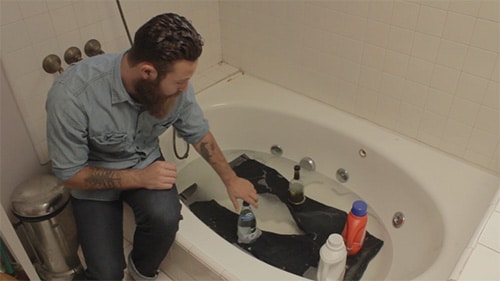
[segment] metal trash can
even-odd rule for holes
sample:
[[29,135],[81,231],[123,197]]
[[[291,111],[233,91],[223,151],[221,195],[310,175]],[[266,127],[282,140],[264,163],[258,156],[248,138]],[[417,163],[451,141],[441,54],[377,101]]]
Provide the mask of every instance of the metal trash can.
[[55,176],[49,174],[45,174],[21,183],[13,192],[11,198],[11,206],[13,214],[20,219],[26,233],[26,235],[35,255],[37,260],[34,265],[38,273],[43,280],[71,280],[83,270],[80,260],[77,253],[78,249],[77,233],[71,206],[69,199],[70,197],[68,190],[60,184]]

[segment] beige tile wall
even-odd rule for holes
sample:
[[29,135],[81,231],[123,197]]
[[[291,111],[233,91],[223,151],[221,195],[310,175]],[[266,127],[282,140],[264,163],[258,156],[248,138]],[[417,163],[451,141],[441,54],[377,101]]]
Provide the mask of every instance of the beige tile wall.
[[[83,47],[88,40],[94,38],[100,41],[103,50],[108,53],[122,51],[130,46],[115,1],[53,0],[0,0],[1,28],[0,57],[7,79],[11,86],[41,163],[46,163],[48,159],[45,128],[46,115],[44,106],[47,92],[56,74],[48,74],[42,70],[42,61],[48,54],[56,54],[61,58],[64,69],[67,65],[63,60],[64,52],[71,46],[76,46],[83,52]],[[191,1],[154,1],[120,0],[132,37],[138,27],[154,15],[165,12],[176,12],[191,19],[205,39],[205,47],[199,66],[199,70],[207,69],[221,61],[221,52],[218,4],[217,0]]]
[[[221,49],[225,61],[255,75],[315,98],[495,172],[499,172],[499,11],[499,0],[432,0],[412,1],[408,0],[306,1],[230,1],[226,0],[172,1],[149,1],[121,0],[131,32],[153,15],[165,11],[174,11],[191,18],[205,38],[206,45],[200,66],[201,71],[221,61]],[[129,46],[115,1],[46,0],[1,0],[1,33],[0,56],[8,80],[13,90],[41,162],[47,162],[45,135],[45,115],[44,104],[46,92],[55,77],[41,70],[41,61],[47,54],[54,53],[62,57],[69,45],[81,48],[91,37],[100,40],[105,52],[117,52]]]
[[225,61],[250,73],[327,103],[497,173],[500,171],[499,164],[500,117],[499,112],[499,26],[500,0],[432,0],[412,1],[408,0],[310,1],[223,1],[220,6],[223,57]]

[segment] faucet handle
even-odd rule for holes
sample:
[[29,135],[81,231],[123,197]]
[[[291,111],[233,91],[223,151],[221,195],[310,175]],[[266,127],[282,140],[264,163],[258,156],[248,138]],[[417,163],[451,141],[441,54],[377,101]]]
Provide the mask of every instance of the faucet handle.
[[90,57],[102,54],[105,52],[101,49],[101,45],[99,41],[95,39],[91,39],[85,44],[84,49],[84,51],[87,56]]
[[61,65],[61,60],[58,56],[54,54],[50,54],[43,59],[42,66],[45,71],[50,74],[52,74],[57,72],[61,73],[64,71]]
[[82,60],[82,54],[79,48],[72,46],[67,49],[64,54],[64,58],[65,62],[69,65],[70,64],[75,63],[81,60]]

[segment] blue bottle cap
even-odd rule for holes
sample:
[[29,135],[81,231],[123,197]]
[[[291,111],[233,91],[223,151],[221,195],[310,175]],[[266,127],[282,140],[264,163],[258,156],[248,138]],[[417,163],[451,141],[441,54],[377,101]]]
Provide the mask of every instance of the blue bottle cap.
[[361,217],[366,215],[367,213],[367,205],[365,201],[361,200],[356,200],[358,201],[354,201],[352,207],[351,212],[356,216]]

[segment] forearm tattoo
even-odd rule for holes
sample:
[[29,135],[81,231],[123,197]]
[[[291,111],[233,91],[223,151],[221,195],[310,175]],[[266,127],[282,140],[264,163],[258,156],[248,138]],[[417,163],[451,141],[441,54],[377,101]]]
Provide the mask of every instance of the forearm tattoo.
[[212,156],[213,156],[212,152],[214,148],[214,144],[207,142],[202,142],[200,145],[200,153],[205,160],[211,164],[215,164],[215,162],[213,162]]
[[110,189],[115,188],[121,186],[121,178],[114,170],[91,167],[91,172],[89,176],[85,180],[86,183],[98,189]]

